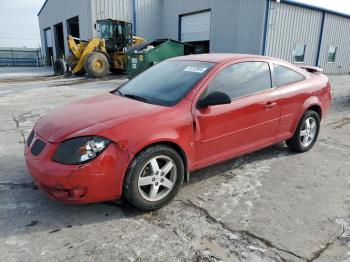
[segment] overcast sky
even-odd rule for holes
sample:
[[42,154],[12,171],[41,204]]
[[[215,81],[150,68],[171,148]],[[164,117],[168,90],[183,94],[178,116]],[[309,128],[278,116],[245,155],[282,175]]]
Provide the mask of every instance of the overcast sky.
[[[0,47],[38,47],[40,44],[40,38],[37,14],[45,0],[0,0]],[[350,0],[295,0],[293,1],[301,2],[323,7],[345,13],[350,14]],[[60,1],[58,0],[50,0],[53,1]]]

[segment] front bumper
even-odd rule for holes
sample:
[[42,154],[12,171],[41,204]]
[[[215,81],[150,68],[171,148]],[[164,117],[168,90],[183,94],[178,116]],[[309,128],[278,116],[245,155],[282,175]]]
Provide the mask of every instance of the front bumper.
[[124,149],[121,149],[116,143],[111,143],[106,150],[94,160],[85,164],[79,165],[66,165],[54,162],[51,159],[59,144],[52,144],[35,135],[34,141],[39,138],[44,141],[46,145],[42,151],[38,156],[33,155],[29,147],[25,144],[25,159],[27,167],[31,175],[38,186],[47,196],[53,199],[67,203],[74,203],[78,204],[107,201],[119,199],[122,195],[123,179],[132,155]]

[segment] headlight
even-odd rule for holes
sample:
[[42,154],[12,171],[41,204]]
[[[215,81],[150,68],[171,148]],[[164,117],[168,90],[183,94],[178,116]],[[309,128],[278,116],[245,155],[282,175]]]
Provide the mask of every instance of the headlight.
[[78,164],[82,164],[92,160],[102,153],[108,146],[112,142],[106,138],[95,136],[90,136],[88,137],[83,137],[75,138],[67,140],[60,144],[52,159],[53,161],[64,164],[69,164],[73,165]]

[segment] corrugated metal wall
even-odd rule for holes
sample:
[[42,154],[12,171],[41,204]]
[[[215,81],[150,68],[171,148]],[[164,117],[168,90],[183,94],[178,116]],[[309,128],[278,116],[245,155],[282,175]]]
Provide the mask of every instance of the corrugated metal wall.
[[[265,1],[259,0],[184,0],[135,0],[136,6],[136,34],[147,39],[164,38],[169,38],[178,39],[179,27],[179,15],[192,12],[200,11],[206,9],[211,9],[212,14],[211,29],[211,52],[231,52],[260,54],[262,45],[264,17],[265,11]],[[51,27],[51,32],[54,33],[53,25],[63,21],[64,38],[68,37],[67,36],[66,20],[77,15],[79,16],[81,38],[87,39],[98,35],[93,26],[96,20],[108,18],[133,21],[133,0],[59,0],[49,0],[39,17],[42,43],[43,47],[45,46],[43,32],[44,28]],[[68,48],[65,42],[65,49],[67,55],[68,53]],[[53,43],[54,56],[55,54],[55,44]]]
[[[63,22],[64,39],[67,37],[67,19],[75,16],[79,16],[81,38],[88,39],[97,35],[93,25],[97,19],[112,18],[133,21],[133,2],[136,6],[136,34],[150,40],[158,38],[168,38],[179,39],[179,20],[180,15],[207,10],[211,10],[210,52],[228,52],[261,54],[264,35],[264,26],[266,1],[259,0],[115,0],[49,0],[40,14],[39,23],[43,49],[45,53],[45,44],[44,29],[51,28],[52,39],[54,39],[54,25]],[[297,44],[306,44],[305,60],[303,64],[316,65],[319,41],[322,23],[323,12],[290,4],[270,1],[270,5],[266,47],[266,54],[293,62],[292,51]],[[337,74],[350,72],[350,19],[332,14],[325,13],[324,31],[320,53],[320,65],[324,68],[326,73]],[[327,53],[329,45],[338,47],[335,63],[327,63]],[[65,40],[65,51],[68,55],[68,48]],[[56,48],[53,40],[53,50],[55,56]]]
[[[92,29],[91,27],[92,23],[91,16],[91,0],[61,0],[57,1],[53,0],[49,0],[41,12],[39,16],[39,25],[43,50],[43,52],[46,56],[45,44],[44,29],[50,27],[51,29],[54,56],[56,56],[56,47],[54,39],[54,30],[53,26],[58,23],[62,22],[63,25],[64,39],[67,39],[67,25],[66,20],[73,17],[78,15],[80,24],[79,28],[80,32],[80,38],[87,39],[91,38]],[[68,52],[67,40],[65,41],[65,52],[67,56]]]
[[162,0],[135,0],[136,4],[136,35],[144,38],[150,40],[160,38],[162,37]]
[[[132,6],[133,2],[132,0],[57,0],[49,0],[46,4],[39,16],[39,24],[43,50],[45,53],[44,29],[50,27],[51,29],[53,44],[54,57],[56,57],[56,50],[54,32],[53,26],[58,23],[62,22],[63,26],[64,38],[67,39],[67,25],[66,20],[75,16],[79,16],[79,21],[80,37],[83,39],[89,39],[97,36],[97,32],[94,29],[94,24],[97,19],[104,19],[108,18],[125,20],[131,22],[133,18]],[[67,42],[65,40],[65,50],[66,56],[69,52]]]
[[210,52],[229,52],[257,54],[261,53],[263,35],[265,8],[266,1],[258,0],[177,0],[163,0],[163,20],[162,37],[167,38],[179,39],[179,15],[210,9],[212,13],[211,26],[211,33]]
[[[117,19],[132,22],[133,18],[133,1],[131,0],[91,0],[92,2],[91,8],[92,18],[93,23],[100,19]],[[94,37],[98,35],[97,34],[96,30],[93,30],[92,34]]]
[[304,63],[300,64],[315,65],[317,58],[318,46],[322,21],[322,12],[290,5],[291,4],[277,3],[271,0],[270,8],[268,28],[267,51],[267,55],[284,59],[293,62],[292,50],[294,49],[296,44],[306,44],[305,57]]
[[[325,14],[324,29],[323,38],[321,47],[320,58],[320,63],[321,67],[323,67],[325,72],[331,74],[346,74],[350,73],[350,19],[330,14]],[[334,63],[327,63],[327,54],[329,46],[336,46],[337,48],[336,58]]]

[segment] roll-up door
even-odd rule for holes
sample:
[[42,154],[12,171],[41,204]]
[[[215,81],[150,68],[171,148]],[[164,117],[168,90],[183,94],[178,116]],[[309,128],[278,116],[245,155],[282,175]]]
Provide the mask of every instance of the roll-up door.
[[209,10],[208,12],[204,12],[182,16],[181,19],[181,41],[185,42],[189,42],[202,41],[210,40],[210,31],[211,17],[211,13]]
[[195,14],[182,15],[180,21],[181,25],[180,26],[181,37],[181,41],[194,45],[195,49],[194,53],[205,53],[209,52],[210,35],[211,21],[211,11],[203,11],[205,12],[193,13]]

